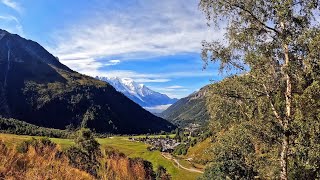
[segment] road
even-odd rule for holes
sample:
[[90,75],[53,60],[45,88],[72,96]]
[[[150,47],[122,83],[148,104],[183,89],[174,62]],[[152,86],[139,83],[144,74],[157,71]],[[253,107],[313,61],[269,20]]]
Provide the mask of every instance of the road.
[[161,155],[165,158],[169,160],[171,160],[178,165],[178,168],[181,168],[191,172],[195,172],[203,174],[204,172],[194,168],[188,168],[181,165],[178,160],[175,159],[171,154],[165,153],[161,153]]

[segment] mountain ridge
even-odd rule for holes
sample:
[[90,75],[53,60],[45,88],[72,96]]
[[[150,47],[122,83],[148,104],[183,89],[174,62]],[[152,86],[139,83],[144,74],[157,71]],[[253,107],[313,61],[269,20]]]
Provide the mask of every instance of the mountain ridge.
[[167,109],[158,115],[161,117],[181,127],[185,127],[191,124],[194,124],[205,125],[208,123],[210,115],[209,115],[206,103],[207,101],[208,93],[210,86],[211,85],[206,86],[184,98],[181,99],[172,105]]

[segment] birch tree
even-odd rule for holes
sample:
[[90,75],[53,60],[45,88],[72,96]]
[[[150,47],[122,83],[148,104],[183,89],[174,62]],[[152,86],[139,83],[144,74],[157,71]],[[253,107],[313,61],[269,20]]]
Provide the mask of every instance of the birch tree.
[[288,156],[290,145],[292,141],[293,119],[296,112],[296,106],[293,102],[293,96],[301,94],[310,85],[314,79],[319,77],[319,74],[315,73],[315,68],[319,67],[320,49],[319,40],[320,34],[319,21],[319,0],[209,0],[201,0],[199,6],[206,16],[209,25],[218,27],[226,26],[226,31],[224,41],[207,42],[203,41],[202,57],[206,65],[211,61],[220,63],[222,70],[228,67],[246,72],[257,85],[253,89],[255,93],[253,96],[258,97],[263,96],[268,100],[266,105],[273,114],[272,119],[281,129],[281,151],[279,159],[281,169],[280,179],[284,180],[288,180]]

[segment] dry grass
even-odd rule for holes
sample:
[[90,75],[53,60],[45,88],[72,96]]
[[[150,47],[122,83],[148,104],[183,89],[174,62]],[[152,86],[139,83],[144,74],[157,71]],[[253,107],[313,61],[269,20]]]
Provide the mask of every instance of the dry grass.
[[89,180],[94,179],[86,173],[71,167],[68,162],[67,158],[59,151],[57,147],[53,146],[49,146],[35,147],[32,146],[28,148],[27,152],[23,153],[19,153],[15,148],[10,148],[6,147],[2,141],[0,141],[0,179],[25,180],[41,180],[48,179],[65,180],[74,179],[85,180]]
[[153,173],[152,164],[145,161],[140,158],[129,158],[125,155],[124,154],[112,149],[107,149],[106,152],[106,161],[105,165],[106,169],[105,179],[120,180],[124,179],[129,180],[146,180],[153,179]]
[[[76,168],[71,165],[66,155],[61,151],[61,147],[50,141],[45,139],[30,139],[32,140],[22,141],[17,145],[6,146],[4,142],[0,140],[0,180],[6,179],[13,180],[47,180],[51,179],[60,180],[93,180],[95,178],[87,173]],[[154,174],[152,164],[140,158],[130,158],[116,150],[108,147],[101,159],[101,170],[98,174],[98,179],[113,180],[120,180],[124,179],[129,180],[148,180],[154,179]]]

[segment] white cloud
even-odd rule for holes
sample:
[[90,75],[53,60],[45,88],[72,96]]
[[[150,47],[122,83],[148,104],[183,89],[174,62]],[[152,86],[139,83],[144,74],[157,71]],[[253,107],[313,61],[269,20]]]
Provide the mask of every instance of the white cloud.
[[150,79],[152,78],[138,78],[134,80],[135,82],[142,83],[147,83],[145,82],[150,83],[159,83],[168,82],[172,79],[157,78],[156,79],[154,78]]
[[[139,83],[163,83],[179,78],[213,76],[216,72],[203,72],[199,70],[175,69],[171,72],[155,73],[144,73],[142,68],[138,71],[122,69],[114,70],[110,70],[102,67],[115,65],[122,63],[130,59],[140,60],[152,57],[173,55],[187,53],[200,53],[202,40],[223,39],[224,30],[216,30],[215,32],[207,27],[205,18],[198,8],[198,0],[147,0],[136,0],[128,6],[119,5],[120,8],[111,8],[104,4],[111,1],[101,1],[100,9],[96,9],[93,14],[86,19],[81,19],[81,23],[73,24],[56,31],[52,36],[54,46],[47,47],[48,50],[60,58],[61,62],[73,69],[86,75],[95,76],[130,78]],[[160,91],[172,97],[182,97],[191,90],[181,87],[163,87]],[[121,62],[116,60],[110,62],[102,59],[113,58],[121,59]],[[118,1],[112,1],[113,3],[118,3]]]
[[111,60],[108,62],[117,64],[121,62],[120,60]]
[[[152,87],[153,90],[154,88],[154,90],[162,92],[166,94],[171,94],[175,93],[176,94],[183,93],[183,94],[188,91],[189,91],[189,89],[183,86],[175,85],[174,86],[162,87]],[[176,95],[172,95],[175,96],[176,98]]]
[[205,39],[217,39],[222,38],[223,31],[213,32],[207,28],[205,18],[198,9],[198,0],[187,0],[183,1],[177,0],[151,0],[147,1],[143,0],[137,0],[134,6],[120,10],[96,10],[95,15],[89,19],[82,20],[80,24],[75,24],[53,34],[56,43],[55,47],[48,48],[60,58],[63,63],[68,64],[68,61],[79,60],[79,64],[83,60],[89,59],[96,60],[105,57],[117,56],[123,59],[146,58],[146,56],[155,56],[172,55],[182,53],[195,53],[200,52],[201,45],[201,41]]
[[109,60],[108,63],[103,64],[106,66],[111,66],[119,64],[121,61],[119,60]]
[[177,88],[177,89],[165,87],[158,88],[156,87],[152,87],[153,90],[154,88],[154,90],[162,92],[166,94],[166,93],[183,92],[189,91],[189,89],[187,88]]
[[203,77],[210,76],[214,75],[214,72],[204,72],[182,71],[175,72],[155,73],[142,73],[130,70],[116,70],[104,71],[96,70],[103,66],[102,62],[97,62],[91,59],[87,59],[85,60],[81,60],[82,63],[78,63],[80,60],[78,60],[68,61],[67,66],[70,66],[75,67],[74,70],[78,71],[93,77],[99,76],[102,77],[111,77],[130,78],[138,82],[143,82],[144,79],[146,83],[148,79],[150,83],[153,79],[163,80],[163,82],[167,82],[171,79],[174,78],[195,77]]
[[170,86],[165,88],[172,89],[180,89],[185,88],[183,86],[175,85],[174,86]]
[[10,33],[14,33],[18,34],[22,36],[24,35],[23,30],[23,28],[20,22],[15,16],[7,15],[0,15],[0,28],[4,29],[10,32]]
[[153,113],[161,113],[162,112],[172,105],[173,104],[170,104],[166,105],[160,105],[152,107],[144,107],[145,109]]
[[19,3],[16,2],[12,0],[0,0],[0,2],[1,2],[5,5],[15,10],[20,13],[22,12],[22,8]]
[[64,61],[64,64],[68,66],[68,67],[72,67],[72,69],[87,75],[96,76],[100,75],[98,69],[104,66],[103,63],[97,61],[91,58],[87,58],[89,59],[84,59],[72,60]]
[[158,92],[160,92],[167,95],[172,98],[180,98],[184,97],[192,92],[194,90],[181,86],[176,85],[174,86],[162,87],[158,87],[148,86],[152,89]]

